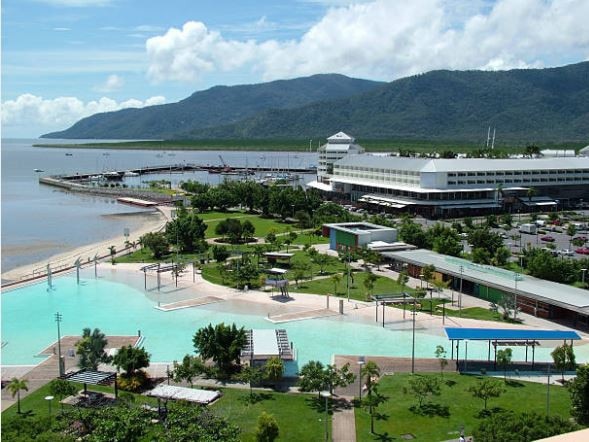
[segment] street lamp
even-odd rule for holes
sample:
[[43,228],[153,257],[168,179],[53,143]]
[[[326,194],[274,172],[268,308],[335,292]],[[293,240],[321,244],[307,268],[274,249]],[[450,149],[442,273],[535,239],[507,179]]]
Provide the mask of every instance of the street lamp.
[[468,352],[468,344],[469,340],[467,339],[465,339],[465,351],[464,368],[464,372],[468,371],[467,370]]
[[365,363],[364,356],[360,356],[358,361],[357,363],[359,367],[359,377],[358,375],[359,383],[359,396],[360,402],[362,399],[362,370]]
[[52,410],[52,401],[54,398],[54,396],[49,395],[43,398],[48,402],[49,419],[50,418],[51,420]]
[[514,286],[515,284],[514,291],[514,320],[516,320],[517,312],[517,304],[518,306],[517,299],[517,283],[520,277],[520,274],[516,272],[515,274],[514,272]]
[[331,393],[328,391],[321,391],[320,395],[325,398],[325,442],[329,442],[328,418],[328,400],[331,396]]
[[420,284],[420,289],[423,289],[423,282],[424,274],[422,273],[419,274]]
[[413,318],[412,329],[412,358],[411,373],[414,374],[415,370],[415,339],[416,317],[416,304],[415,299],[414,297],[413,306],[413,310],[412,314]]
[[64,368],[62,365],[61,346],[60,327],[60,323],[62,320],[62,315],[58,312],[56,313],[55,314],[55,320],[57,324],[58,346],[58,368],[60,377],[64,375]]
[[583,268],[581,269],[582,273],[582,282],[584,288],[585,285],[585,274],[587,270],[587,268]]
[[347,246],[347,294],[347,300],[349,303],[350,299],[350,270],[351,258],[350,253],[349,246]]
[[459,268],[460,272],[460,284],[459,303],[459,317],[461,317],[462,304],[462,300],[463,282],[463,273],[464,269],[462,265],[461,264]]

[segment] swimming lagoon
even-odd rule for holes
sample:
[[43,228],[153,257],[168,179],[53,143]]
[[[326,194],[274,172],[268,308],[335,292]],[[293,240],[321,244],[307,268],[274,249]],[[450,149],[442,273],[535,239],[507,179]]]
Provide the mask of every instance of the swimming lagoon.
[[[61,335],[80,335],[85,327],[98,328],[107,335],[135,335],[140,332],[144,339],[142,344],[152,356],[152,362],[168,362],[181,359],[185,354],[194,352],[192,336],[201,327],[222,322],[250,328],[264,329],[285,328],[294,344],[299,367],[311,359],[330,363],[334,354],[411,357],[411,320],[400,323],[387,323],[384,328],[372,321],[344,316],[273,324],[267,320],[265,306],[257,303],[233,300],[191,308],[166,312],[156,309],[157,303],[148,293],[128,285],[102,278],[96,279],[91,278],[81,279],[79,286],[74,278],[65,276],[53,279],[53,288],[49,289],[45,282],[2,293],[2,365],[24,365],[37,364],[44,359],[37,354],[57,341],[56,312],[62,314]],[[443,345],[450,357],[450,343],[445,337],[426,330],[418,330],[416,334],[415,357],[433,357],[436,345]],[[469,358],[487,358],[487,343],[471,342],[468,349]],[[550,348],[541,347],[536,352],[536,361],[550,360]],[[578,355],[579,350],[587,352],[589,346],[577,349],[577,361],[587,360],[587,355]],[[514,359],[525,357],[522,348],[514,348]]]

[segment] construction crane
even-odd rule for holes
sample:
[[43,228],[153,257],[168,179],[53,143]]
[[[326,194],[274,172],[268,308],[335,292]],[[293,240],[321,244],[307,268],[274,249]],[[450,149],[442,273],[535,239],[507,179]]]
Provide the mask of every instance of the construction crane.
[[221,155],[219,153],[218,157],[219,156],[221,162],[223,167],[222,166],[222,171],[224,172],[228,172],[232,171],[232,167],[231,167],[225,163],[225,162]]

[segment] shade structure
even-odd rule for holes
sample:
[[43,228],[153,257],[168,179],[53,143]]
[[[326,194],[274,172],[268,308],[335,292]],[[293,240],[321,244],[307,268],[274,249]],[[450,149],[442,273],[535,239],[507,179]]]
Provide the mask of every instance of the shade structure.
[[158,385],[158,386],[148,392],[147,391],[147,396],[155,397],[159,399],[171,400],[183,400],[206,405],[212,402],[221,396],[220,392],[215,390],[215,391],[190,388],[166,385]]

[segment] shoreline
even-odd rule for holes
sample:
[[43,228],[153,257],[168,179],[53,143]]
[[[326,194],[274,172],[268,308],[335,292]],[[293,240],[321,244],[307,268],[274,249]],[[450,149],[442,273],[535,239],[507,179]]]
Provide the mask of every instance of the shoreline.
[[83,245],[74,248],[68,251],[53,255],[46,259],[18,267],[1,273],[2,285],[14,285],[20,282],[24,283],[33,278],[37,278],[46,274],[46,270],[47,264],[50,264],[53,271],[58,271],[73,267],[75,260],[81,258],[82,265],[92,262],[94,255],[98,255],[101,260],[109,257],[108,248],[114,245],[117,251],[117,257],[125,248],[125,241],[137,241],[143,234],[162,230],[167,222],[170,218],[170,209],[161,207],[156,207],[157,219],[150,220],[146,220],[137,228],[129,232],[129,237],[127,238],[123,235],[118,235],[109,239]]

